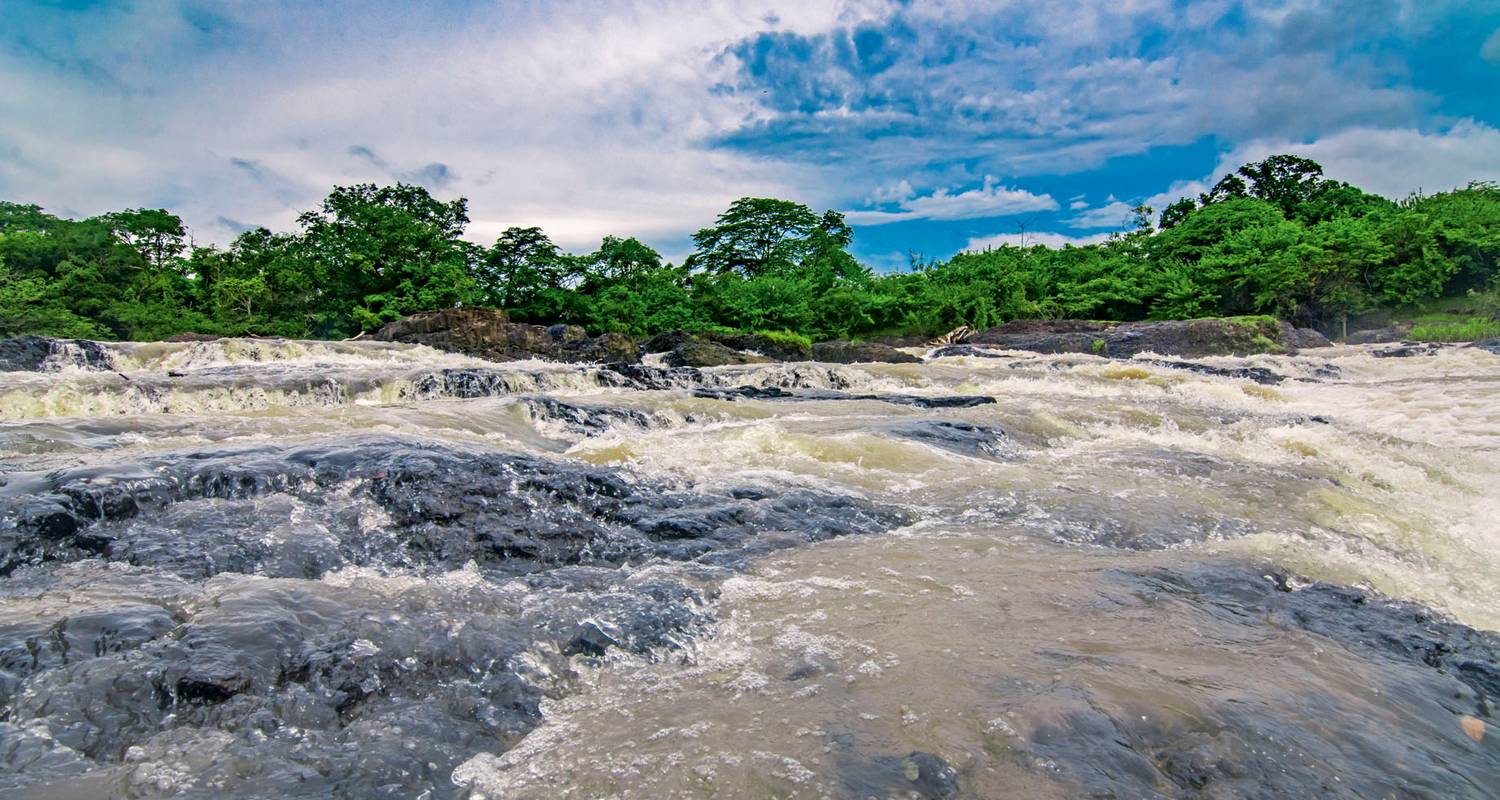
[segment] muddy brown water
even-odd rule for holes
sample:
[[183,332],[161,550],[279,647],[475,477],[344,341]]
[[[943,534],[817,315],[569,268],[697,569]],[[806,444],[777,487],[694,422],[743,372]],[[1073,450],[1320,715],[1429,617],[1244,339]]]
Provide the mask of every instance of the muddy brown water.
[[1500,663],[1500,356],[1457,346],[1410,358],[1375,358],[1366,346],[1184,364],[1015,353],[890,365],[781,364],[699,371],[484,362],[404,344],[232,341],[111,345],[116,370],[0,374],[0,703],[0,791],[16,797],[1492,797],[1500,795]]

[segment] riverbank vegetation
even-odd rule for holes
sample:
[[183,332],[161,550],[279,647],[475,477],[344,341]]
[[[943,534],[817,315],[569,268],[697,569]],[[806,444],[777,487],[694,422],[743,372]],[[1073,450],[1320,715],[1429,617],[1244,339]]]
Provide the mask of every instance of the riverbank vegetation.
[[1373,313],[1419,315],[1431,304],[1442,305],[1446,318],[1418,324],[1412,334],[1449,339],[1492,335],[1500,318],[1496,270],[1500,259],[1500,186],[1490,183],[1394,201],[1324,177],[1319,164],[1284,154],[1246,165],[1197,198],[1183,198],[1160,211],[1140,206],[1132,227],[1099,244],[1064,248],[1002,246],[931,263],[915,257],[906,271],[879,275],[849,254],[853,233],[841,214],[778,199],[742,198],[694,237],[694,253],[675,266],[637,238],[606,237],[593,253],[565,253],[538,228],[510,228],[488,247],[461,238],[469,219],[466,200],[443,201],[412,185],[337,187],[291,231],[249,230],[224,247],[194,247],[181,219],[162,209],[133,209],[80,220],[61,219],[34,205],[0,202],[0,337],[28,333],[81,338],[151,340],[182,333],[344,338],[412,313],[458,306],[503,307],[515,321],[570,324],[640,336],[671,330],[782,331],[815,339],[936,334],[964,324],[977,329],[1027,317],[1134,320],[1266,314],[1340,334],[1350,318]]

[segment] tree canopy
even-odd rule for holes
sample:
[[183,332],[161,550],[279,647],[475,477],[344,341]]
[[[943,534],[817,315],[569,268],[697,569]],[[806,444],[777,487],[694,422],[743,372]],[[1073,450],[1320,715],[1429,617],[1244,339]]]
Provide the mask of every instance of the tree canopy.
[[462,238],[470,216],[465,199],[441,200],[412,184],[338,186],[287,233],[253,228],[223,247],[194,247],[182,221],[166,209],[129,209],[80,220],[59,218],[32,204],[0,202],[0,336],[35,333],[72,337],[150,339],[186,332],[342,338],[414,312],[459,306],[501,307],[519,321],[575,324],[643,336],[670,329],[788,330],[816,337],[938,333],[961,324],[978,327],[1029,317],[1138,319],[1262,313],[1327,327],[1346,315],[1476,294],[1492,309],[1500,260],[1500,187],[1490,183],[1394,201],[1324,177],[1321,165],[1300,156],[1279,155],[1236,169],[1199,197],[1178,199],[1154,219],[1150,209],[1138,207],[1134,230],[1086,247],[1004,246],[955,256],[903,272],[877,274],[850,255],[853,231],[840,214],[777,198],[741,198],[693,238],[694,252],[678,266],[635,237],[606,236],[592,253],[568,254],[537,227],[510,227],[487,247]]

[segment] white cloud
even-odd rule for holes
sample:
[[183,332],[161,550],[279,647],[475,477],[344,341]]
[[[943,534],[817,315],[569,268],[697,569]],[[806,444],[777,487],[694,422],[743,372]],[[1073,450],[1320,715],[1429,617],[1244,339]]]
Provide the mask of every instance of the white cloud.
[[1070,245],[1078,247],[1101,243],[1107,240],[1110,234],[1105,233],[1083,236],[1073,236],[1057,232],[1043,231],[1042,232],[1006,233],[970,238],[963,250],[970,251],[977,251],[989,248],[996,248],[1006,245],[1024,247],[1042,245],[1052,248],[1060,248]]
[[1481,48],[1481,57],[1487,61],[1495,63],[1500,63],[1500,28],[1498,28],[1486,39]]
[[1090,210],[1066,220],[1068,226],[1082,229],[1123,228],[1127,226],[1133,214],[1133,205],[1124,202],[1115,200],[1099,208]]
[[1305,143],[1282,140],[1258,140],[1245,143],[1222,157],[1212,173],[1200,179],[1174,182],[1167,190],[1143,201],[1158,211],[1181,197],[1195,197],[1207,191],[1219,178],[1246,164],[1285,152],[1311,158],[1324,166],[1326,176],[1396,200],[1418,191],[1433,193],[1462,187],[1474,180],[1500,180],[1500,129],[1467,119],[1445,130],[1424,132],[1414,129],[1352,128]]
[[[839,204],[817,167],[768,161],[703,144],[757,118],[755,103],[714,91],[730,67],[715,57],[729,43],[766,28],[764,4],[747,1],[705,6],[685,0],[661,0],[612,9],[582,2],[473,10],[468,17],[417,24],[399,10],[350,16],[294,2],[277,9],[230,5],[219,8],[234,35],[206,46],[170,5],[71,18],[91,35],[54,37],[55,65],[0,48],[0,197],[40,203],[56,213],[91,214],[129,206],[167,206],[183,215],[199,240],[225,241],[235,233],[230,221],[285,228],[336,184],[440,176],[440,197],[467,196],[470,202],[470,238],[486,243],[509,225],[540,225],[566,248],[589,248],[605,233],[638,235],[671,246],[743,195],[784,196],[820,205]],[[886,3],[825,0],[778,9],[777,28],[811,35],[847,20],[882,13]],[[69,68],[69,63],[105,65],[109,78]],[[359,146],[378,158],[351,154]]]
[[1086,200],[1074,200],[1068,204],[1069,209],[1075,211],[1088,208],[1089,204]]
[[939,189],[926,196],[909,197],[898,202],[901,211],[862,210],[846,212],[846,218],[851,224],[875,225],[914,220],[961,220],[1003,216],[1032,211],[1056,210],[1059,204],[1048,194],[1037,195],[1023,189],[1011,188],[998,184],[993,176],[986,176],[982,187],[954,194],[947,189]]

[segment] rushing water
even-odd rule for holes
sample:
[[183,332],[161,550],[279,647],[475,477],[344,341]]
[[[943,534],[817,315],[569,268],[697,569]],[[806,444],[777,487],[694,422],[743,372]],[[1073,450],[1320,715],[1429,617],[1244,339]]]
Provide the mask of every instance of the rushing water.
[[1408,358],[1378,358],[1371,347],[1195,363],[991,352],[896,365],[783,364],[698,371],[486,362],[401,344],[228,341],[109,346],[114,370],[83,370],[61,357],[50,372],[0,374],[0,787],[6,797],[1394,797],[1500,797],[1500,662],[1500,356],[1455,346]]

